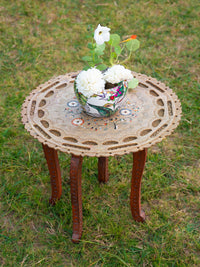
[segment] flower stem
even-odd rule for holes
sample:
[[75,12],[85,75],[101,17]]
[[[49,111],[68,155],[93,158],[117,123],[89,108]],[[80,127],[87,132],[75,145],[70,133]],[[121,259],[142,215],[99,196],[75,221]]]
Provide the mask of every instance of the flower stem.
[[112,67],[113,63],[112,52],[112,44],[110,47],[110,60],[109,61]]
[[118,59],[120,55],[121,55],[123,50],[124,50],[125,46],[124,44],[122,48],[121,47],[121,52],[118,56],[117,54],[116,63],[120,62],[118,60]]
[[132,51],[130,51],[129,55],[126,59],[121,62],[121,64],[123,64],[127,62],[131,57],[132,53]]

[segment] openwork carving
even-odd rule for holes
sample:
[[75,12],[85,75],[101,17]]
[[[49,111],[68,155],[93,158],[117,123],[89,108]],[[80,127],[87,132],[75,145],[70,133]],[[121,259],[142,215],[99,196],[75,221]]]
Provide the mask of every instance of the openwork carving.
[[177,127],[181,116],[181,106],[177,97],[169,87],[153,78],[133,72],[133,74],[139,81],[138,87],[133,90],[129,89],[126,99],[120,110],[112,116],[108,118],[94,118],[87,115],[83,112],[74,94],[73,86],[74,80],[78,72],[74,72],[54,78],[36,88],[25,100],[22,109],[22,119],[25,127],[33,137],[37,138],[40,142],[58,150],[76,155],[105,157],[115,155],[120,155],[141,150],[161,141],[165,136],[170,135],[173,130]]

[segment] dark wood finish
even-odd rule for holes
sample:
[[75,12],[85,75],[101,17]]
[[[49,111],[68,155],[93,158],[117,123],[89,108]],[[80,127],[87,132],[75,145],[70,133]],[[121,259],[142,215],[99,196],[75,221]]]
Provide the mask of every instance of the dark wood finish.
[[108,157],[99,157],[98,160],[98,178],[99,182],[105,183],[108,182],[109,177],[108,172]]
[[82,226],[83,222],[82,215],[82,199],[81,180],[82,163],[83,157],[79,156],[72,155],[71,159],[70,174],[71,195],[72,210],[73,224],[73,231],[72,240],[75,244],[79,242],[82,235]]
[[57,152],[55,149],[51,148],[46,145],[42,144],[49,171],[50,175],[51,183],[51,191],[52,189],[51,195],[51,199],[50,197],[49,202],[51,205],[55,205],[56,201],[60,199],[62,192],[61,171],[60,173],[60,171],[59,162]]
[[[80,240],[82,235],[83,220],[82,213],[82,199],[81,180],[82,164],[83,158],[79,156],[72,155],[70,169],[70,175],[71,197],[72,208],[73,226],[73,230],[72,241],[77,244]],[[145,222],[145,213],[141,209],[141,182],[147,154],[147,149],[144,150],[133,153],[133,165],[131,187],[130,203],[132,215],[134,219],[139,222]],[[42,145],[47,163],[50,175],[51,181],[51,185],[52,193],[49,201],[53,206],[60,198],[62,193],[61,176],[58,157],[56,149],[51,148],[46,145]],[[98,178],[99,182],[105,183],[109,180],[108,169],[108,157],[99,157],[98,160]]]
[[132,177],[131,186],[130,203],[132,215],[134,219],[135,220],[139,222],[144,222],[145,220],[145,215],[144,211],[141,210],[141,182],[145,164],[146,160],[147,153],[147,149],[144,149],[144,150],[136,152],[133,153],[133,164]]

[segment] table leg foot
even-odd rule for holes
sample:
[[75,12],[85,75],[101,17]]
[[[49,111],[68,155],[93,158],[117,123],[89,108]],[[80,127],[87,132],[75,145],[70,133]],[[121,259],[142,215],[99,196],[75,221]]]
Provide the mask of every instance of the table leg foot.
[[80,241],[82,234],[82,223],[83,225],[82,217],[82,199],[81,180],[82,162],[82,158],[83,157],[79,156],[72,155],[71,161],[70,172],[70,176],[71,196],[72,209],[73,227],[72,243],[77,243]]
[[79,243],[81,239],[82,233],[80,234],[73,233],[72,238],[72,242],[78,244]]
[[60,173],[60,171],[59,162],[57,152],[55,149],[51,148],[46,145],[42,144],[49,171],[50,175],[51,183],[51,199],[50,197],[49,202],[51,205],[55,205],[58,200],[60,199],[62,192],[61,171]]
[[136,214],[132,213],[133,219],[138,222],[144,222],[145,220],[145,212],[143,210],[139,210],[141,211]]
[[144,222],[145,220],[145,213],[142,209],[141,211],[141,182],[145,164],[146,160],[147,153],[147,149],[144,149],[144,150],[136,152],[133,153],[133,166],[132,175],[131,188],[130,203],[132,215],[134,220],[140,222]]
[[108,170],[108,157],[99,157],[98,160],[98,178],[99,182],[106,183],[107,183],[109,179]]

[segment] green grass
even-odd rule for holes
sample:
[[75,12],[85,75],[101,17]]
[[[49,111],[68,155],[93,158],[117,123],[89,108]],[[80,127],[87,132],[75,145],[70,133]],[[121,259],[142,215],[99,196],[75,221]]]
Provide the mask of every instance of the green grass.
[[[0,45],[0,148],[1,152],[0,165],[1,176],[0,181],[0,262],[1,266],[165,266],[200,266],[200,203],[199,116],[200,91],[199,76],[199,24],[200,6],[198,0],[178,1],[163,0],[137,1],[125,0],[121,1],[63,0],[57,1],[1,0],[0,15],[0,30],[1,34]],[[149,149],[142,185],[142,205],[146,212],[147,220],[143,225],[132,220],[129,204],[130,182],[132,159],[131,155],[109,158],[110,179],[108,185],[99,185],[97,178],[97,158],[84,158],[82,179],[83,183],[83,214],[84,220],[82,241],[77,246],[71,242],[72,224],[69,179],[70,155],[59,153],[63,182],[63,196],[54,208],[47,205],[50,192],[49,176],[41,145],[26,132],[21,122],[21,106],[26,96],[38,85],[54,76],[81,69],[83,64],[79,59],[87,53],[87,26],[91,25],[95,28],[98,23],[110,27],[112,31],[124,36],[137,34],[142,46],[128,66],[132,70],[146,74],[161,80],[172,88],[181,100],[183,112],[181,123],[174,133],[159,144]]]

